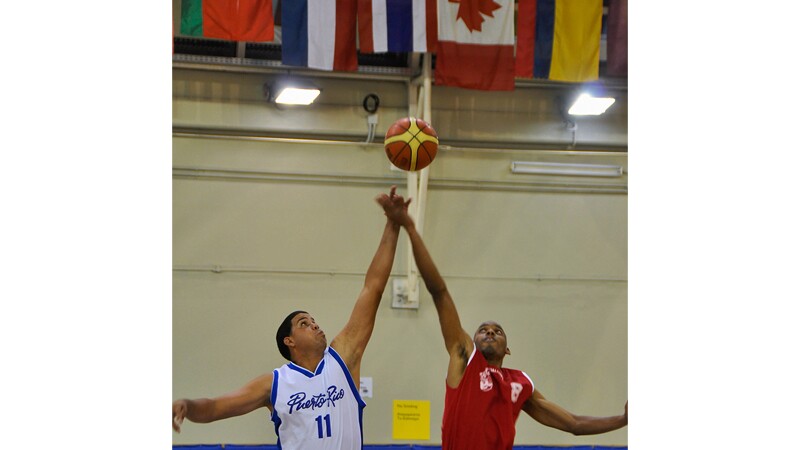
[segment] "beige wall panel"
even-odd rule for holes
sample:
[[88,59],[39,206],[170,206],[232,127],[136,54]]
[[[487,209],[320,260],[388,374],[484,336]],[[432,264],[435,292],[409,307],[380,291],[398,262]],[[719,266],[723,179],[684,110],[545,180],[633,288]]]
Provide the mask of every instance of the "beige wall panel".
[[[619,413],[627,397],[626,330],[626,285],[622,283],[584,283],[504,281],[455,279],[448,283],[466,329],[471,333],[482,320],[497,320],[506,328],[512,353],[506,360],[506,366],[525,370],[548,398],[580,414],[603,415]],[[284,363],[275,346],[274,333],[282,318],[295,308],[311,311],[330,339],[344,326],[362,281],[360,276],[204,273],[176,272],[174,279],[173,331],[174,337],[173,396],[178,397],[214,396],[238,388],[249,380]],[[391,310],[389,294],[385,294],[378,315],[376,328],[362,364],[362,376],[373,377],[374,397],[366,399],[364,434],[366,443],[381,444],[412,442],[391,440],[393,399],[431,400],[431,440],[423,443],[439,444],[447,357],[430,297],[423,294],[419,311]],[[183,433],[173,436],[173,443],[275,443],[275,435],[266,409],[246,416],[210,424],[185,423]],[[518,421],[517,444],[577,445],[582,444],[626,445],[627,429],[597,436],[577,437],[541,426],[523,414]]]
[[[302,308],[312,313],[331,339],[345,325],[386,221],[372,198],[395,183],[406,196],[406,173],[391,170],[380,141],[393,118],[405,115],[408,101],[405,82],[319,79],[326,94],[312,109],[279,109],[263,102],[264,75],[174,70],[173,75],[173,303],[173,396],[194,398],[221,395],[284,363],[273,340],[277,326],[288,312]],[[628,145],[625,102],[608,118],[582,121],[577,137],[616,147],[617,152],[556,151],[462,146],[461,141],[566,143],[572,138],[553,111],[557,90],[521,89],[513,94],[434,88],[433,123],[442,136],[442,149],[432,165],[422,234],[455,299],[464,326],[471,334],[482,320],[498,320],[508,332],[511,351],[506,366],[525,370],[548,398],[580,415],[620,414],[627,397],[627,156],[619,147]],[[391,309],[391,280],[378,313],[376,328],[362,365],[362,375],[374,378],[374,397],[366,400],[364,436],[368,444],[404,443],[392,440],[391,406],[394,399],[431,400],[431,439],[421,444],[439,444],[447,356],[430,296],[423,292],[419,310]],[[173,434],[173,444],[208,443],[261,444],[277,440],[266,409],[245,416],[209,424],[185,423],[182,434]],[[541,426],[522,413],[517,425],[517,445],[627,445],[627,428],[599,436],[577,437]],[[512,160],[622,165],[626,173],[618,178],[519,175],[509,172]],[[329,135],[358,141],[367,136],[366,114],[359,104],[367,92],[377,92],[382,100],[376,144],[336,143],[302,139]],[[407,239],[401,232],[392,278],[406,277]],[[250,136],[211,136],[219,131]]]
[[[173,185],[173,231],[174,290],[173,311],[173,393],[175,397],[215,396],[237,388],[249,380],[284,363],[274,344],[274,332],[284,316],[295,308],[311,311],[331,339],[347,320],[385,221],[373,197],[393,183],[404,183],[404,175],[389,170],[380,147],[175,138],[173,166],[202,168],[198,176],[176,176]],[[527,371],[545,395],[576,413],[602,415],[619,413],[627,395],[626,195],[541,192],[508,172],[508,159],[520,157],[517,153],[452,151],[434,163],[424,226],[425,239],[457,302],[465,328],[471,333],[482,320],[495,319],[508,330],[512,353],[506,365]],[[365,413],[365,442],[377,444],[400,443],[391,439],[391,407],[393,398],[432,401],[431,443],[439,443],[446,358],[434,308],[427,293],[422,295],[419,311],[393,310],[388,289],[380,309],[376,330],[363,363],[362,376],[373,376],[375,393]],[[275,443],[274,430],[265,411],[209,425],[186,424],[183,433],[173,435],[173,443]],[[517,444],[626,444],[627,430],[594,437],[577,437],[550,430],[523,416],[519,420]],[[402,233],[392,275],[404,277],[407,258],[405,237]],[[269,174],[279,178],[236,179],[238,173]],[[468,183],[475,180],[517,188],[510,191]],[[279,179],[296,173],[313,174],[310,178]],[[436,187],[443,179],[460,180],[451,185]],[[206,175],[214,170],[226,175],[216,179]],[[330,181],[330,174],[338,174],[343,181]]]

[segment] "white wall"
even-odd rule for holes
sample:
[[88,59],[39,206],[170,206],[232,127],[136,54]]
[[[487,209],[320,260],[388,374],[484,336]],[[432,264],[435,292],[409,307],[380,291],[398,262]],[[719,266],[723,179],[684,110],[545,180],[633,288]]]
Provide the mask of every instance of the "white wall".
[[[183,69],[173,69],[173,355],[173,397],[215,396],[236,389],[251,379],[284,363],[275,347],[274,334],[282,318],[294,309],[308,309],[332,339],[346,322],[385,223],[373,197],[395,183],[406,196],[404,173],[390,170],[380,140],[391,122],[409,109],[407,84],[378,77],[316,79],[324,95],[310,108],[278,108],[263,101],[262,90],[276,74]],[[619,414],[627,397],[627,174],[619,178],[579,178],[510,174],[510,161],[540,161],[618,164],[626,167],[627,108],[623,98],[609,115],[580,122],[578,145],[609,146],[613,151],[564,151],[572,137],[556,112],[556,102],[564,86],[547,86],[508,93],[490,93],[433,87],[431,124],[439,131],[442,147],[431,168],[423,235],[458,305],[464,327],[471,333],[482,320],[495,319],[508,331],[511,353],[506,365],[527,371],[543,394],[575,413],[593,415]],[[379,311],[376,329],[363,362],[362,375],[374,378],[374,397],[367,400],[364,435],[366,443],[393,443],[391,409],[393,399],[431,400],[430,443],[439,443],[446,357],[435,311],[426,292],[417,311],[391,309],[388,290]],[[274,443],[276,438],[267,411],[205,425],[187,423],[173,443]],[[541,426],[523,414],[518,423],[517,444],[627,444],[627,429],[592,437],[576,437]],[[366,92],[381,96],[376,144],[358,144],[366,135],[366,115],[360,105]],[[402,234],[392,276],[404,277],[408,257],[406,236]],[[325,137],[348,142],[322,142]]]
[[[286,314],[298,308],[310,311],[331,338],[346,322],[381,233],[384,217],[372,198],[393,183],[404,184],[403,174],[389,170],[381,145],[343,144],[228,138],[187,137],[179,134],[173,139],[173,398],[214,396],[236,389],[249,380],[284,363],[274,344],[275,329]],[[626,164],[626,154],[584,154],[490,150],[452,149],[441,152],[431,167],[431,181],[424,231],[425,240],[452,292],[464,325],[471,334],[482,320],[495,319],[508,331],[511,353],[505,365],[525,370],[547,397],[577,414],[604,415],[621,414],[627,395],[627,177],[609,180],[512,175],[508,168],[511,160],[535,159]],[[365,411],[364,442],[375,444],[404,443],[392,440],[392,399],[431,400],[431,445],[440,442],[446,356],[430,296],[423,294],[419,311],[393,310],[388,290],[378,313],[376,328],[362,364],[362,375],[374,378],[374,395]],[[203,425],[186,422],[182,434],[173,434],[173,443],[274,443],[276,437],[266,409],[246,416]],[[599,436],[577,437],[541,426],[522,413],[517,425],[517,444],[576,445],[580,444],[627,445],[627,428]],[[404,276],[406,236],[402,235],[392,274]],[[178,115],[191,111],[191,102],[184,102]]]

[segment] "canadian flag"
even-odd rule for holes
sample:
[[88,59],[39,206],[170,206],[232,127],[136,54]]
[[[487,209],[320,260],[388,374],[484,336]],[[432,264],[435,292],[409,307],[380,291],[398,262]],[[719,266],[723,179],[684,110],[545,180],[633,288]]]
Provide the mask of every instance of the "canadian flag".
[[513,90],[515,66],[514,53],[514,0],[439,0],[438,6],[439,22],[439,45],[436,58],[435,81],[437,85],[449,86],[485,90]]

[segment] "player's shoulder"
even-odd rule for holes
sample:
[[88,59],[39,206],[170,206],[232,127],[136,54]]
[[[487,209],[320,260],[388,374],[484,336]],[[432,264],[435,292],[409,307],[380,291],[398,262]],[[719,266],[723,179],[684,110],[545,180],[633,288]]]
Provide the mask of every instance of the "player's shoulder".
[[274,372],[269,372],[258,376],[247,383],[244,387],[244,389],[250,392],[262,392],[266,390],[269,390],[274,381],[275,377]]
[[509,368],[505,368],[506,370],[516,378],[526,379],[526,380],[530,382],[531,386],[533,383],[532,379],[525,371],[517,369]]

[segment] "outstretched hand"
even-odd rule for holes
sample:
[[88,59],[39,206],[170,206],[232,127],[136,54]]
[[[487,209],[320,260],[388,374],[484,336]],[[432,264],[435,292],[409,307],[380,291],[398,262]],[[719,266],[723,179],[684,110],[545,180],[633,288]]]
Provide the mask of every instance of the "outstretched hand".
[[173,416],[172,427],[176,432],[180,433],[180,428],[186,415],[187,410],[187,406],[185,402],[180,400],[173,403]]
[[408,214],[408,207],[412,199],[404,200],[402,196],[396,194],[396,186],[393,185],[390,190],[389,194],[382,193],[375,198],[376,202],[384,209],[384,212],[388,219],[397,224],[403,226],[413,223],[411,218]]

